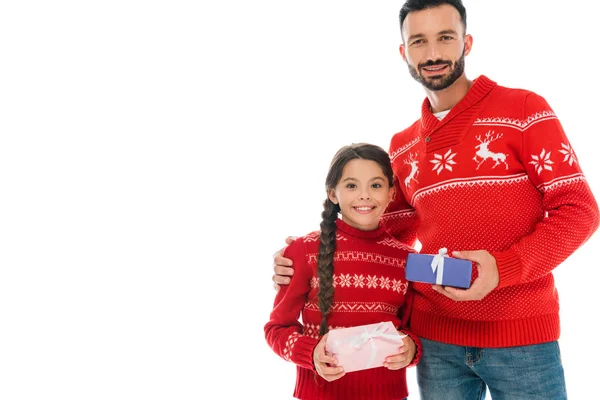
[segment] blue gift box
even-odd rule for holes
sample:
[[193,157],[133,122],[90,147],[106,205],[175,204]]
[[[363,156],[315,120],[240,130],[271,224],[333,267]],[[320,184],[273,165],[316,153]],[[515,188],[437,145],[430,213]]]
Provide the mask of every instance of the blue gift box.
[[[441,285],[468,289],[470,285],[472,270],[472,262],[470,261],[438,255],[409,253],[406,265],[406,279],[410,281],[435,284],[438,276],[441,278]],[[436,268],[435,273],[431,265],[436,257]],[[442,265],[440,265],[441,258],[443,261]]]

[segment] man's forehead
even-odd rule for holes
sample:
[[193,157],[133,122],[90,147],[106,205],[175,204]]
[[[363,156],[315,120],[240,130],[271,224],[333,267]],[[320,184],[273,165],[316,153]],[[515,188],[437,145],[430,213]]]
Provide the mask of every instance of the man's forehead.
[[462,32],[462,22],[459,12],[452,6],[446,4],[438,6],[411,12],[407,15],[403,23],[402,30],[403,37],[406,38],[417,35],[431,35],[449,31]]

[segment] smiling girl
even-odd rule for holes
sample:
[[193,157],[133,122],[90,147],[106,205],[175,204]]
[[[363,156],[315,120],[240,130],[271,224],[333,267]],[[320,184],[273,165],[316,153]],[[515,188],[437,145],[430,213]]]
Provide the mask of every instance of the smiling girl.
[[[416,364],[420,357],[420,340],[405,328],[410,310],[411,288],[405,277],[405,265],[407,256],[413,249],[395,240],[380,224],[380,218],[395,192],[393,174],[388,154],[378,146],[362,143],[343,147],[334,156],[326,180],[326,197],[320,230],[297,239],[285,249],[285,256],[293,260],[295,272],[290,284],[282,287],[277,294],[269,322],[264,326],[266,341],[276,354],[298,366],[294,397],[301,399],[405,399],[408,395],[405,368]],[[332,329],[363,325],[391,321],[400,332],[407,335],[398,350],[398,354],[388,357],[383,367],[345,373],[334,357],[325,353],[326,333]]]

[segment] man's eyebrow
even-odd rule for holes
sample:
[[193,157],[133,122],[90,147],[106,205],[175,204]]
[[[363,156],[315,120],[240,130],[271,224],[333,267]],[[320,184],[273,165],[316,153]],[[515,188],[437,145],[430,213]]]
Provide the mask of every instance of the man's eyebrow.
[[418,38],[422,38],[426,36],[423,34],[414,34],[416,35],[412,35],[408,37],[407,41],[410,41]]
[[[443,30],[437,33],[437,35],[447,35],[449,34],[458,35],[458,32],[454,30],[450,29],[446,29],[448,30]],[[426,35],[419,33],[421,34],[415,34],[410,36],[407,40],[408,41],[410,41],[419,38],[424,38],[425,36]]]
[[458,35],[458,32],[454,30],[450,29],[446,29],[448,30],[443,30],[439,32],[438,31],[438,35],[451,34]]

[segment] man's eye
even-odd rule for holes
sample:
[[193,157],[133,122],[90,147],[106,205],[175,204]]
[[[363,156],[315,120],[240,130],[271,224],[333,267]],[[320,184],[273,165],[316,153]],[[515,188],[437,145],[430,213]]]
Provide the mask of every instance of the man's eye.
[[417,46],[425,43],[426,42],[422,39],[419,39],[414,41],[410,44],[413,45],[417,45]]
[[443,41],[450,41],[454,39],[452,36],[442,36],[440,39]]

